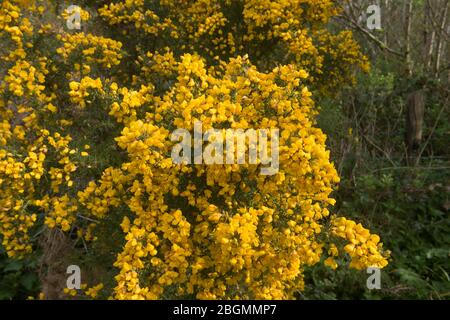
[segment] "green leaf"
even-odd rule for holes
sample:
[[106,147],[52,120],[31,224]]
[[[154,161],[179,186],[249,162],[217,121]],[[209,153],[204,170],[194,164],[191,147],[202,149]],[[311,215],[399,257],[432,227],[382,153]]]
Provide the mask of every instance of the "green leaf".
[[4,271],[18,271],[22,269],[23,265],[21,261],[17,260],[10,260],[12,261],[8,263],[4,269]]
[[35,274],[31,273],[27,273],[21,277],[20,282],[28,291],[31,291],[36,283],[37,282],[37,278]]

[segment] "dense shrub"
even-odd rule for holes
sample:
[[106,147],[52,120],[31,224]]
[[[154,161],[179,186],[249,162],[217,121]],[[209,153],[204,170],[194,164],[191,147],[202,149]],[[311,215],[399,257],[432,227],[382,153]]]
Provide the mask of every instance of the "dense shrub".
[[[126,299],[191,298],[233,298],[288,299],[305,290],[304,269],[322,262],[333,270],[341,263],[357,269],[386,266],[389,252],[383,250],[379,237],[355,222],[329,213],[329,206],[336,203],[330,195],[339,179],[325,146],[326,137],[316,125],[317,108],[312,100],[312,92],[322,95],[333,94],[343,83],[353,83],[355,69],[368,70],[368,64],[349,32],[332,33],[326,29],[328,20],[339,11],[329,0],[269,1],[105,1],[98,7],[86,1],[81,14],[83,31],[67,30],[66,24],[71,12],[59,12],[53,1],[9,1],[0,4],[0,36],[3,42],[0,52],[0,189],[0,231],[3,247],[9,257],[23,260],[39,247],[49,263],[56,259],[80,263],[92,281],[79,292],[64,290],[72,295]],[[172,160],[170,134],[176,129],[192,130],[196,121],[201,121],[206,129],[280,129],[280,170],[272,175],[259,175],[262,163],[241,165],[176,164]],[[50,241],[40,246],[38,240],[43,234],[50,240],[71,241],[73,246],[58,245],[58,257],[45,252],[57,246]],[[36,283],[28,278],[22,284],[32,292]],[[84,259],[80,252],[84,250],[89,253]],[[75,253],[67,251],[75,245]]]

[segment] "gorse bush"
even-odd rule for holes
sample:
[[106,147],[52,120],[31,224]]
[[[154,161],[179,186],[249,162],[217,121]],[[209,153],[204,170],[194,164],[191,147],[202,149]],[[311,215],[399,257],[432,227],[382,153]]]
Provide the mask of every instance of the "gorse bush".
[[[321,262],[332,269],[338,268],[338,256],[347,255],[351,268],[382,267],[387,265],[388,252],[384,251],[379,237],[352,220],[330,214],[328,207],[336,202],[330,195],[339,179],[325,146],[326,136],[316,126],[315,117],[317,113],[311,93],[333,94],[341,84],[353,82],[355,69],[368,70],[367,62],[348,31],[332,35],[326,28],[327,21],[339,11],[331,0],[272,1],[104,1],[99,7],[86,1],[80,14],[83,31],[67,29],[66,24],[71,12],[58,12],[53,1],[3,1],[0,6],[0,34],[3,43],[0,52],[0,133],[0,233],[7,256],[17,259],[25,258],[37,247],[39,234],[49,229],[58,229],[83,243],[85,247],[102,248],[103,252],[118,252],[115,263],[115,284],[104,288],[103,296],[121,299],[197,298],[288,299],[305,289],[303,269]],[[206,130],[214,128],[224,132],[230,129],[279,129],[279,171],[272,175],[260,175],[262,164],[176,164],[170,155],[177,142],[170,138],[175,129],[193,130],[198,120]],[[120,220],[124,246],[118,249],[96,244],[106,238],[96,233],[110,223],[113,215]],[[104,285],[100,283],[88,290],[68,293],[96,297]],[[249,149],[251,141],[237,135]]]

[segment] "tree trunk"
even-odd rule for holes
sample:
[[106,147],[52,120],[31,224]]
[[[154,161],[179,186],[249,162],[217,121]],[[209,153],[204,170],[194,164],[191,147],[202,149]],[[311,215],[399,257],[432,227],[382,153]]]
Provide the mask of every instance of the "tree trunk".
[[408,156],[412,156],[419,147],[422,141],[423,128],[423,124],[425,104],[424,90],[420,89],[412,93],[407,97],[406,108],[406,139],[408,152]]

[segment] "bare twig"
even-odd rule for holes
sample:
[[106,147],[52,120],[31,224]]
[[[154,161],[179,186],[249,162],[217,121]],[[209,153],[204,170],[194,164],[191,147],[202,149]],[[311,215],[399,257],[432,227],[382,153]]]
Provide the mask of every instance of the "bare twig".
[[438,116],[437,117],[430,133],[422,147],[416,159],[415,163],[416,167],[419,163],[422,155],[430,141],[435,131],[440,120],[444,110],[448,107],[447,104],[448,98],[447,98],[443,105],[443,106],[439,112]]

